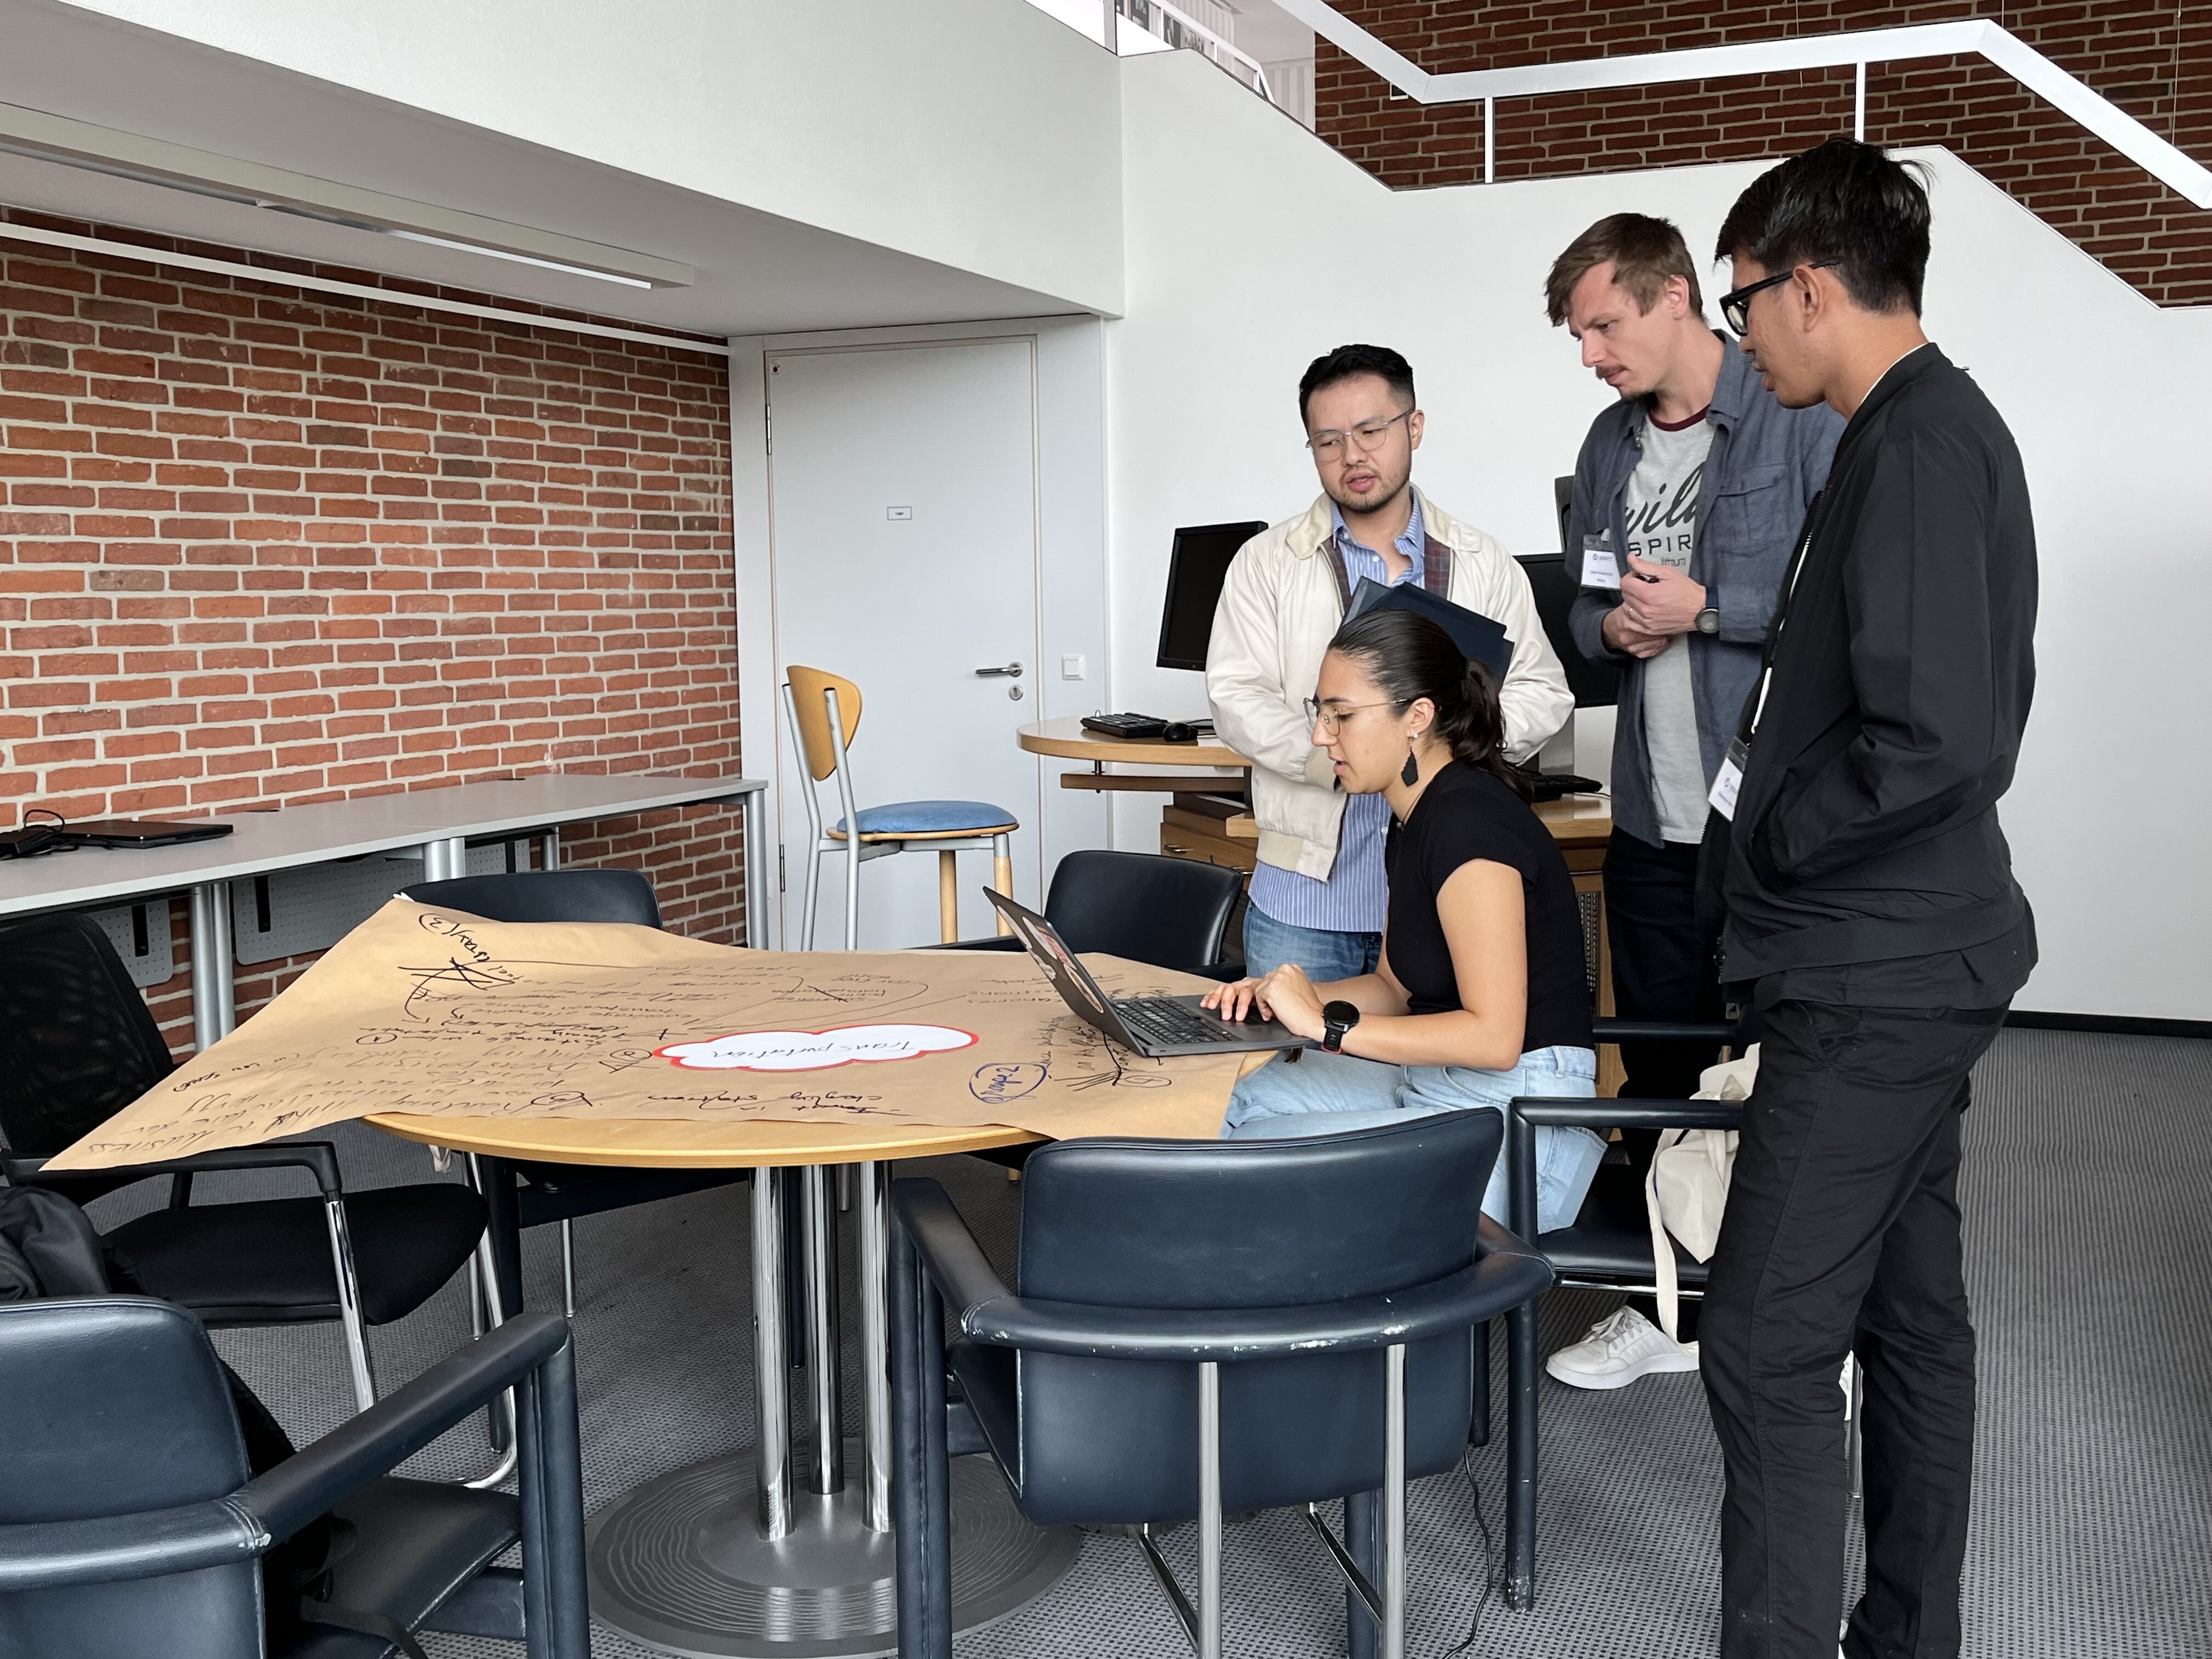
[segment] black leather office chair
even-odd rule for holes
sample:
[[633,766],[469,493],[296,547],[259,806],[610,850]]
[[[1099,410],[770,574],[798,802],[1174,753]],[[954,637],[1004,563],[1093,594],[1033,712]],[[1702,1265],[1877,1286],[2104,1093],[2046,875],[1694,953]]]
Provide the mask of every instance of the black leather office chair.
[[[939,1185],[923,1179],[895,1182],[891,1285],[900,1653],[907,1659],[950,1659],[948,1455],[988,1450],[1007,1475],[1021,1511],[1035,1522],[1131,1523],[1200,1652],[1218,1653],[1223,1511],[1302,1504],[1351,1588],[1355,1652],[1373,1628],[1384,1654],[1403,1653],[1405,1480],[1452,1469],[1467,1449],[1475,1399],[1471,1331],[1498,1313],[1523,1326],[1553,1275],[1534,1253],[1478,1211],[1502,1131],[1496,1114],[1468,1112],[1311,1139],[1229,1142],[1077,1139],[1042,1148],[1027,1166],[1017,1292],[1001,1282]],[[1148,1535],[1151,1525],[1196,1518],[1200,1529],[1199,1612],[1193,1612]],[[1534,1364],[1516,1372],[1510,1445],[1514,1469],[1534,1468]],[[1345,1497],[1349,1543],[1339,1544],[1313,1505]],[[962,1334],[945,1346],[941,1303],[951,1305]],[[947,1408],[947,1363],[963,1397]]]
[[[1043,913],[1070,948],[1079,952],[1098,951],[1183,972],[1220,976],[1219,957],[1226,927],[1243,890],[1243,876],[1235,870],[1189,860],[1128,852],[1087,850],[1066,854],[1055,869]],[[964,950],[1021,950],[1018,939],[998,936],[930,948]]]
[[[6,1659],[236,1659],[266,1653],[297,1659],[380,1659],[394,1651],[391,1632],[434,1629],[523,1641],[532,1659],[589,1659],[589,1638],[573,1357],[565,1323],[547,1315],[510,1322],[276,1466],[251,1474],[237,1407],[202,1324],[174,1304],[125,1295],[25,1301],[0,1307],[0,1389],[8,1431],[0,1439],[0,1654]],[[386,1476],[386,1472],[509,1387],[520,1395],[520,1497]],[[331,1576],[306,1590],[313,1606],[285,1605],[301,1581],[272,1574],[265,1647],[263,1558],[331,1513],[345,1541],[313,1557]],[[520,1572],[490,1565],[519,1540]],[[345,1623],[298,1623],[295,1611]]]
[[[576,1272],[573,1223],[574,1218],[749,1180],[744,1170],[636,1170],[475,1157],[471,1161],[489,1212],[492,1243],[503,1309],[510,1314],[521,1307],[520,1233],[524,1227],[559,1224],[565,1313],[574,1314]],[[494,874],[417,884],[402,890],[411,900],[507,922],[616,922],[659,928],[662,920],[648,878],[635,871],[610,867]]]
[[[1742,1108],[1739,1102],[1546,1097],[1514,1100],[1507,1117],[1508,1224],[1525,1237],[1552,1262],[1561,1286],[1652,1295],[1656,1271],[1642,1167],[1632,1163],[1601,1163],[1581,1210],[1569,1227],[1536,1233],[1535,1130],[1541,1126],[1644,1131],[1646,1143],[1666,1128],[1740,1128]],[[1602,1018],[1595,1023],[1599,1042],[1632,1040],[1737,1045],[1740,1028],[1725,1023],[1669,1023]],[[1680,1294],[1688,1300],[1703,1299],[1707,1268],[1672,1239]]]
[[[102,1241],[117,1285],[185,1306],[216,1327],[338,1321],[343,1325],[357,1403],[365,1407],[375,1396],[365,1328],[397,1320],[420,1306],[469,1261],[485,1225],[485,1205],[458,1183],[434,1182],[345,1194],[331,1144],[312,1141],[247,1146],[94,1173],[44,1172],[44,1163],[140,1097],[173,1070],[165,1040],[104,933],[82,915],[39,916],[0,930],[0,1172],[15,1183],[40,1185],[81,1202],[150,1176],[171,1177],[171,1204],[113,1228]],[[192,1205],[191,1178],[201,1171],[302,1168],[317,1182],[318,1197]]]
[[[1536,1130],[1542,1126],[1644,1131],[1647,1141],[1668,1128],[1740,1131],[1744,1104],[1741,1101],[1526,1097],[1511,1102],[1506,1121],[1509,1225],[1532,1242],[1555,1272],[1557,1285],[1651,1297],[1656,1291],[1654,1245],[1644,1185],[1646,1164],[1607,1162],[1600,1166],[1581,1209],[1569,1227],[1534,1232],[1537,1208]],[[1596,1024],[1598,1041],[1640,1040],[1726,1044],[1739,1054],[1748,1038],[1746,1027],[1724,1024],[1646,1022],[1601,1018]],[[1687,1302],[1704,1299],[1710,1270],[1669,1236],[1680,1297]],[[1861,1389],[1857,1371],[1850,1370],[1844,1442],[1856,1493],[1861,1463]],[[1525,1362],[1532,1370],[1536,1361],[1534,1321],[1510,1333],[1510,1340],[1529,1346]]]

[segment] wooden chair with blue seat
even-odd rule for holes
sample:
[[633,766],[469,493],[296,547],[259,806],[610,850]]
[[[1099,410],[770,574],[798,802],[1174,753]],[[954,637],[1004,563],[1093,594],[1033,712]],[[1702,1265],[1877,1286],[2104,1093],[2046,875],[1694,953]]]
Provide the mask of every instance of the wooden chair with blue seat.
[[[860,689],[853,681],[817,669],[790,665],[782,690],[786,713],[809,778],[803,792],[810,828],[801,949],[812,950],[821,862],[824,853],[841,852],[847,857],[844,949],[859,949],[858,866],[866,861],[910,850],[938,853],[941,941],[958,939],[957,854],[964,846],[989,842],[994,855],[993,888],[1012,896],[1011,836],[1021,827],[1012,813],[988,803],[961,799],[915,800],[864,809],[857,807],[848,748],[859,731],[862,706]],[[817,786],[835,775],[842,816],[826,826]],[[1010,932],[1001,919],[997,932]]]

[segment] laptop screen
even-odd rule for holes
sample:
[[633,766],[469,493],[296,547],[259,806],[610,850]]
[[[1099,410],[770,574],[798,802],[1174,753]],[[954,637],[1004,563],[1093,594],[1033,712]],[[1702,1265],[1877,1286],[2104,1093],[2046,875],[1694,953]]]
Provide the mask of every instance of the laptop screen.
[[986,896],[1006,919],[1031,955],[1047,972],[1066,1006],[1100,1030],[1133,1048],[1133,1041],[1111,1009],[1105,992],[1043,917],[1002,895],[986,889]]

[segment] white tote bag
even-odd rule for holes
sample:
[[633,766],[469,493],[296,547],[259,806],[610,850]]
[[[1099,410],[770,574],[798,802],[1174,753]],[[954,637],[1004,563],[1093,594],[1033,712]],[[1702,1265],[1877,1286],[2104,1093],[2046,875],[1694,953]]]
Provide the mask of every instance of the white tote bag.
[[[1669,1234],[1700,1263],[1709,1260],[1716,1248],[1739,1141],[1736,1131],[1677,1128],[1661,1132],[1646,1181],[1646,1200],[1654,1253],[1656,1298],[1662,1328],[1669,1337],[1678,1339],[1680,1286]],[[1743,1057],[1705,1068],[1693,1099],[1747,1100],[1756,1079],[1759,1045],[1753,1044]]]

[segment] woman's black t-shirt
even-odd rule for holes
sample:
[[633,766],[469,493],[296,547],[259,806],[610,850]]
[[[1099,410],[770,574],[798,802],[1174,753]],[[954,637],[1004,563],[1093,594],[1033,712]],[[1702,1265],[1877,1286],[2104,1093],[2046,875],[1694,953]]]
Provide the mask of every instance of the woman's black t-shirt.
[[1389,882],[1387,953],[1389,969],[1407,992],[1414,1015],[1453,1012],[1462,1007],[1451,956],[1437,908],[1437,895],[1460,866],[1479,859],[1507,866],[1522,878],[1528,986],[1522,1053],[1556,1046],[1595,1047],[1580,910],[1565,860],[1549,830],[1507,784],[1488,772],[1453,761],[1432,776],[1406,823],[1391,825],[1387,855]]

